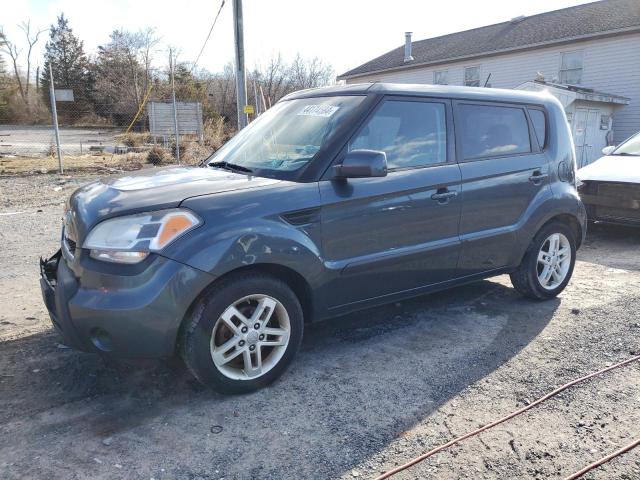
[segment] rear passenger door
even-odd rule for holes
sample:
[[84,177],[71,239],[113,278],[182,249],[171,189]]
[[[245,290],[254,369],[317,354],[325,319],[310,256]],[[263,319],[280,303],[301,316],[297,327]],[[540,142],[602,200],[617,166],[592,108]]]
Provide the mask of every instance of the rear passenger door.
[[461,276],[489,271],[507,266],[513,261],[512,254],[518,230],[525,220],[527,210],[544,188],[548,190],[548,164],[544,151],[546,132],[544,111],[536,110],[535,118],[539,125],[542,112],[542,128],[539,143],[530,120],[527,107],[523,105],[464,101],[457,101],[454,105],[458,155],[462,178],[460,234],[462,245],[458,269]]
[[454,156],[453,125],[450,100],[428,99],[395,96],[383,99],[343,151],[365,149],[385,151],[388,163],[388,176],[375,178],[326,179],[319,184],[322,201],[322,242],[326,265],[333,275],[328,284],[330,306],[334,307],[368,300],[437,283],[454,277],[459,253],[458,225],[460,217],[460,172]]

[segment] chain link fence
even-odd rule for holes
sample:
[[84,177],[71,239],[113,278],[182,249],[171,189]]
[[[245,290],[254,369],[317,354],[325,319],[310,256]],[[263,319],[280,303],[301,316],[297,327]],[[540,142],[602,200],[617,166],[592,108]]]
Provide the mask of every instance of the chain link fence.
[[[235,72],[232,64],[228,64],[219,72],[196,68],[196,63],[188,61],[176,62],[175,50],[163,51],[160,37],[152,27],[133,32],[116,29],[91,57],[84,52],[82,40],[74,34],[66,17],[61,14],[50,28],[41,68],[39,60],[24,54],[19,39],[7,37],[0,28],[0,174],[58,169],[58,149],[65,170],[91,167],[124,170],[137,169],[149,164],[199,164],[235,133],[237,122]],[[288,63],[278,55],[247,72],[247,114],[250,122],[291,91],[326,85],[332,81],[333,69],[318,58],[305,59],[298,55]],[[27,23],[23,43],[34,45],[39,34],[30,36]],[[59,125],[55,135],[54,117]],[[55,101],[50,97],[51,90],[55,91]],[[164,56],[169,53],[168,69]]]
[[[147,163],[155,165],[170,164],[198,164],[220,146],[228,136],[228,128],[221,118],[204,118],[202,102],[184,95],[177,95],[175,105],[170,95],[155,94],[150,87],[141,101],[128,104],[121,99],[107,103],[87,102],[77,93],[83,91],[84,85],[65,85],[54,80],[60,149],[63,165],[71,169],[86,167],[113,168],[125,170],[136,169]],[[13,121],[0,120],[0,173],[9,173],[20,170],[20,166],[32,165],[34,170],[50,170],[57,166],[57,145],[51,103],[41,88],[25,105],[23,115]]]

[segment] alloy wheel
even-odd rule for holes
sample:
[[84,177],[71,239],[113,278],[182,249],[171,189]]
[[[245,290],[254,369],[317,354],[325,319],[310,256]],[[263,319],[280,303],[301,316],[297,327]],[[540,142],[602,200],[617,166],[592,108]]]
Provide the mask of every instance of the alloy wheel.
[[561,233],[554,233],[543,242],[537,257],[537,276],[541,286],[548,290],[553,290],[559,286],[565,280],[571,265],[572,256],[571,245],[567,237]]
[[248,380],[257,378],[267,373],[281,360],[287,348],[291,331],[289,316],[284,306],[275,298],[260,293],[243,297],[227,307],[214,324],[210,345],[211,357],[218,370],[227,377],[236,380]]

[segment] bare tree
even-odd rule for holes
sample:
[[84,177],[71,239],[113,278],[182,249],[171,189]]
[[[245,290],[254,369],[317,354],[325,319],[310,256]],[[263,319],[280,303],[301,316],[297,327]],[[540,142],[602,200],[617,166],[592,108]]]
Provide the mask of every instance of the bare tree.
[[10,41],[3,32],[0,32],[0,50],[8,55],[12,62],[13,70],[21,97],[24,102],[28,104],[28,98],[30,85],[31,69],[31,55],[33,48],[37,43],[41,34],[47,30],[39,30],[34,33],[31,32],[30,20],[19,25],[19,28],[25,33],[27,47],[26,62],[26,77],[24,83],[20,73],[19,59],[23,49],[18,48],[17,44]]
[[[32,35],[31,30],[30,19],[26,22],[22,22],[20,26],[25,35],[28,47],[27,48],[27,54],[26,58],[27,66],[26,73],[26,77],[25,98],[29,93],[30,80],[31,72],[31,55],[33,48],[37,43],[41,34],[47,31],[47,29],[39,30]],[[36,76],[36,84],[38,80]]]
[[304,59],[298,53],[292,62],[288,70],[289,84],[295,90],[312,88],[327,85],[333,76],[333,68],[316,57],[308,59]]
[[157,47],[161,40],[160,36],[157,36],[155,28],[149,27],[138,32],[139,40],[138,56],[143,67],[145,76],[144,83],[144,91],[147,92],[152,80],[152,67],[153,55],[155,52]]
[[96,110],[99,115],[110,118],[117,123],[126,123],[130,121],[141,106],[147,92],[153,81],[152,65],[155,48],[160,40],[155,34],[155,30],[150,28],[137,32],[131,32],[123,30],[114,30],[110,35],[109,42],[98,47],[98,53],[93,67],[96,79],[94,96],[96,100]]
[[17,45],[9,40],[4,32],[0,30],[0,51],[8,55],[12,62],[13,69],[14,73],[21,97],[26,104],[27,100],[25,90],[19,72],[18,59],[22,49],[18,49]]
[[255,67],[253,74],[254,78],[262,88],[266,98],[267,106],[270,106],[287,93],[287,66],[283,61],[280,53],[270,59],[263,71],[260,67]]

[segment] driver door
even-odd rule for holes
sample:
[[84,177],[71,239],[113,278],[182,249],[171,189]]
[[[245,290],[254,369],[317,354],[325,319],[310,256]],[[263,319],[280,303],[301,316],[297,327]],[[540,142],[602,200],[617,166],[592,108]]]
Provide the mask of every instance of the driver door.
[[460,246],[458,227],[461,211],[459,198],[461,175],[454,156],[451,106],[449,100],[391,97],[383,100],[348,145],[348,150],[365,149],[384,151],[387,155],[388,171],[387,177],[326,180],[320,182],[322,235],[325,264],[332,273],[329,287],[328,303],[332,308],[414,290],[455,278]]

